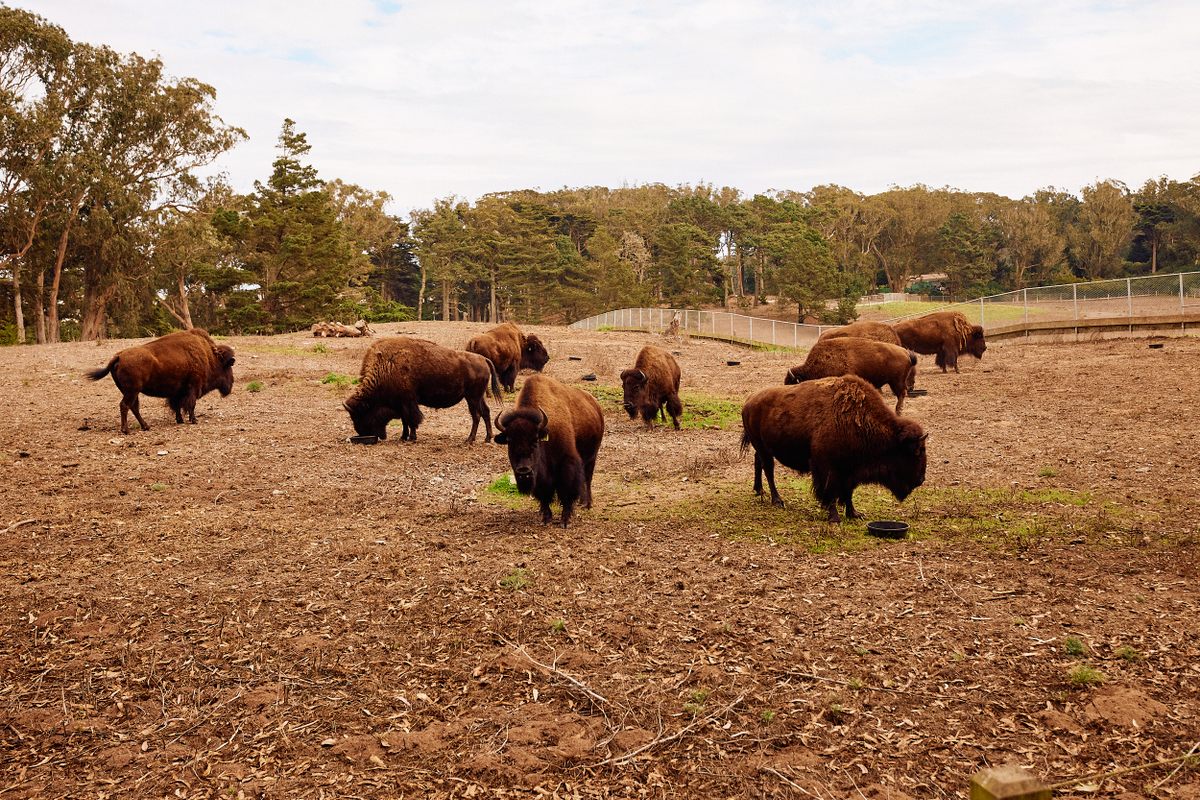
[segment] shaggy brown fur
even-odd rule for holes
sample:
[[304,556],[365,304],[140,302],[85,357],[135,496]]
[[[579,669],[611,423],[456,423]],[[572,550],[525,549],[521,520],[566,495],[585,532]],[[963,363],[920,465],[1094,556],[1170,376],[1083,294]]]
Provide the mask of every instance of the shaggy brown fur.
[[91,380],[98,380],[111,373],[114,382],[123,395],[120,404],[122,434],[129,434],[128,415],[131,410],[143,430],[150,429],[140,414],[139,394],[164,398],[175,414],[177,424],[183,422],[182,412],[187,411],[189,424],[196,424],[195,405],[200,396],[217,389],[223,397],[231,393],[234,381],[232,367],[235,362],[233,350],[229,346],[216,344],[205,330],[195,328],[165,335],[146,344],[125,349],[113,356],[106,366],[86,373]]
[[502,398],[496,368],[489,360],[479,355],[450,349],[427,340],[404,337],[392,337],[376,341],[364,356],[360,373],[361,380],[358,389],[344,404],[358,435],[374,435],[386,440],[388,422],[398,417],[402,420],[402,440],[415,441],[417,429],[423,420],[419,405],[437,408],[448,408],[466,399],[473,424],[466,443],[474,443],[481,417],[486,425],[486,443],[492,440],[490,411],[485,400],[489,388],[496,399]]
[[539,501],[543,524],[548,524],[553,516],[550,504],[556,493],[562,506],[561,525],[568,526],[576,502],[582,499],[585,509],[592,506],[591,484],[597,455],[604,433],[604,419],[600,406],[590,394],[546,376],[534,375],[525,382],[514,409],[496,416],[497,444],[507,444],[509,459],[519,492],[532,495]]
[[513,391],[517,374],[520,369],[530,369],[540,372],[550,358],[544,346],[536,335],[525,335],[514,323],[504,323],[470,340],[465,349],[470,352],[477,353],[489,359],[494,363],[502,384],[507,391]]
[[821,335],[820,340],[847,337],[852,337],[869,339],[899,346],[901,342],[898,336],[891,326],[886,323],[873,321],[861,320],[826,332]]
[[958,374],[958,355],[965,353],[981,359],[986,349],[985,335],[981,326],[971,324],[961,312],[942,311],[931,313],[916,319],[899,322],[893,326],[903,345],[919,354],[935,355],[935,364],[945,373],[949,365]]
[[799,385],[767,388],[751,396],[744,405],[742,448],[755,448],[755,493],[762,495],[762,476],[765,472],[773,505],[784,505],[774,483],[774,460],[801,473],[812,472],[812,492],[827,510],[831,523],[840,521],[837,504],[845,505],[847,518],[860,518],[851,501],[855,487],[865,483],[882,484],[901,502],[924,481],[926,469],[926,434],[916,421],[899,417],[886,407],[880,394],[855,375],[804,382]]
[[624,393],[623,405],[632,420],[640,413],[647,429],[653,427],[653,420],[661,413],[664,423],[669,412],[676,430],[680,428],[679,418],[683,410],[679,394],[681,375],[680,367],[674,357],[664,349],[649,344],[639,352],[633,368],[622,371],[620,375]]
[[785,384],[790,385],[814,379],[844,375],[858,375],[880,390],[883,385],[888,385],[897,399],[895,413],[901,413],[908,387],[912,385],[917,359],[915,354],[899,346],[871,340],[852,337],[819,340],[810,351],[804,364],[791,368],[785,378]]

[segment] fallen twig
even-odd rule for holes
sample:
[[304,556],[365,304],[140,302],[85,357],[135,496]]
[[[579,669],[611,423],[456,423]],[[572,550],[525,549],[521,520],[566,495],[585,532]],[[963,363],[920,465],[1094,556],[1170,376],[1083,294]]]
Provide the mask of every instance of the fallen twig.
[[1194,752],[1200,745],[1199,741],[1188,753],[1184,755],[1131,766],[1060,782],[1050,785],[1048,788],[1056,792],[1060,790],[1090,782],[1098,782],[1129,773],[1179,763],[1179,767],[1164,779],[1160,784],[1171,778],[1177,770],[1190,760],[1195,759]]
[[589,770],[610,765],[619,766],[631,761],[641,754],[655,747],[678,740],[695,728],[719,718],[736,706],[744,699],[745,695],[743,694],[721,709],[705,717],[696,719],[675,733],[668,736],[659,736],[638,748],[618,756],[614,756],[589,766]]
[[579,680],[553,665],[545,664],[532,657],[522,646],[508,640],[498,634],[493,634],[500,640],[507,644],[531,663],[537,667],[565,680],[595,702],[599,704],[610,704],[609,700],[595,691]]
[[11,524],[0,532],[0,535],[6,534],[23,526],[35,523],[39,520],[35,518],[30,518]]

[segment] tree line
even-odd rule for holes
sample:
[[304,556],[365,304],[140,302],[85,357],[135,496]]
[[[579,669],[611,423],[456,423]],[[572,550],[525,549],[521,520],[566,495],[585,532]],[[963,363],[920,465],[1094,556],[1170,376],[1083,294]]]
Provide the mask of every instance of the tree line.
[[1133,190],[1116,180],[1098,181],[1076,193],[1049,187],[1021,199],[920,185],[867,194],[834,185],[745,196],[737,189],[712,185],[595,187],[497,192],[472,202],[447,196],[403,218],[388,212],[389,194],[320,176],[307,159],[311,146],[293,121],[284,119],[271,169],[246,195],[201,174],[247,135],[214,113],[215,89],[193,78],[172,79],[160,61],[72,40],[61,28],[29,12],[0,5],[0,343],[158,334],[174,327],[203,326],[220,333],[266,333],[304,328],[319,319],[453,319],[563,322],[620,306],[749,306],[773,295],[792,305],[798,317],[840,322],[852,317],[858,297],[879,287],[965,297],[1042,284],[1200,268],[1200,174],[1185,182],[1159,178]]

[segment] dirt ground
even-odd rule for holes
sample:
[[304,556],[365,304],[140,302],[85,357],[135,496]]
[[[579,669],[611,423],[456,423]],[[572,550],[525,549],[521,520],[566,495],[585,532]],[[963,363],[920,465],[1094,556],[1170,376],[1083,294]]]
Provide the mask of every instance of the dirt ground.
[[[875,488],[855,496],[869,517],[909,520],[913,537],[900,542],[869,539],[862,524],[828,526],[799,477],[782,482],[788,509],[775,509],[752,496],[752,458],[738,455],[740,424],[644,432],[609,401],[594,491],[597,505],[567,529],[540,526],[533,501],[487,489],[509,467],[503,447],[463,443],[470,424],[465,406],[429,413],[416,442],[355,446],[342,402],[368,342],[293,336],[230,338],[237,355],[235,393],[201,400],[199,424],[177,426],[157,400],[142,404],[151,431],[119,435],[116,387],[81,377],[132,341],[1,349],[0,365],[0,797],[743,797],[894,798],[965,797],[970,776],[987,765],[1016,763],[1055,783],[1183,755],[1200,740],[1200,653],[1196,598],[1200,340],[1175,338],[1152,350],[1144,339],[1057,346],[999,342],[957,374],[936,374],[926,358],[917,383],[930,391],[905,407],[930,433],[927,484],[901,506]],[[731,406],[781,377],[797,356],[696,339],[666,344],[681,355],[685,403]],[[535,328],[550,347],[548,374],[575,385],[619,387],[618,373],[653,335]],[[1067,796],[1200,798],[1200,770],[1176,764],[1085,782]],[[482,325],[425,323],[380,326],[460,347]]]

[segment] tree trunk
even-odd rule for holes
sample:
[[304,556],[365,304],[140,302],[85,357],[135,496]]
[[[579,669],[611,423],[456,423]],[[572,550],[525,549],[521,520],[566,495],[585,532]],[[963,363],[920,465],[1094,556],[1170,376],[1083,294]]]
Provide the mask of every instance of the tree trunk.
[[94,341],[104,337],[106,330],[106,316],[107,304],[115,294],[116,287],[106,287],[99,290],[88,288],[85,292],[85,309],[81,323],[81,341]]
[[187,330],[194,328],[190,313],[190,309],[184,277],[180,275],[177,280],[178,293],[179,297],[179,306],[178,310],[165,298],[158,298],[161,305]]
[[1151,273],[1153,274],[1157,272],[1157,257],[1158,241],[1157,236],[1151,236]]
[[425,299],[427,278],[427,272],[423,263],[420,269],[420,279],[417,308],[417,321],[423,321],[423,308]]
[[48,332],[51,342],[60,342],[61,334],[58,313],[58,295],[61,283],[62,270],[69,239],[69,234],[85,195],[80,195],[75,198],[70,213],[66,221],[57,247],[50,293],[48,300],[49,311],[48,326]]
[[497,313],[496,282],[496,271],[494,267],[490,270],[489,303],[489,322],[494,324],[498,322]]
[[451,321],[450,310],[450,282],[447,280],[442,280],[442,321]]
[[44,296],[44,270],[39,269],[37,274],[36,289],[34,300],[35,326],[35,341],[39,344],[45,344],[47,340],[46,337],[46,327],[45,312],[43,300]]
[[21,291],[19,259],[14,258],[9,261],[12,272],[12,282],[14,302],[14,310],[17,344],[24,344],[26,335],[23,312],[23,304]]

